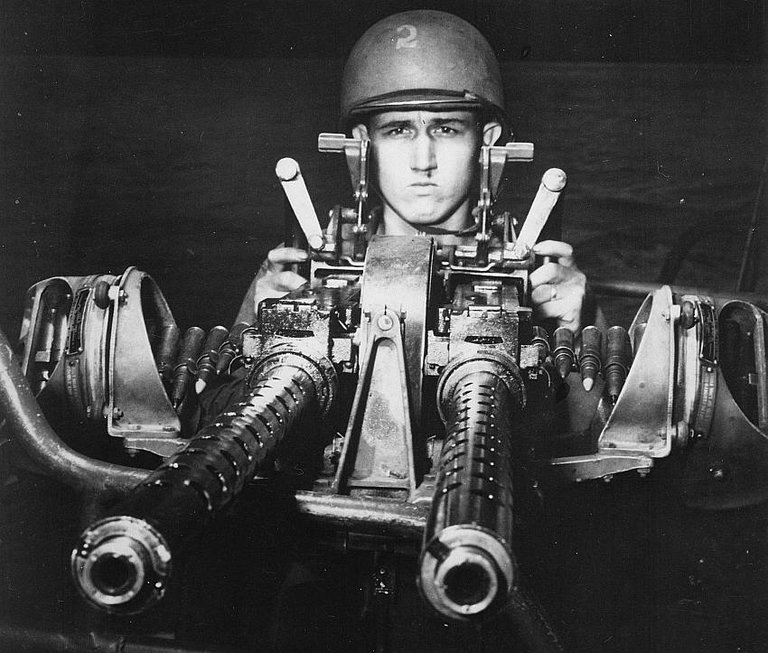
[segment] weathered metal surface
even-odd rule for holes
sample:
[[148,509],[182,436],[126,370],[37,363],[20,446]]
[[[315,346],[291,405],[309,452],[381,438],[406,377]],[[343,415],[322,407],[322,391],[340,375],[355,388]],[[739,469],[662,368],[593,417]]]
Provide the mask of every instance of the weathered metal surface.
[[375,236],[369,244],[360,302],[362,315],[359,333],[360,372],[345,438],[345,445],[333,488],[343,493],[350,487],[379,488],[401,488],[413,494],[417,484],[414,457],[424,451],[423,439],[415,440],[420,434],[422,402],[423,366],[426,349],[426,330],[427,308],[433,271],[433,245],[431,239]]
[[53,478],[79,491],[113,493],[124,492],[141,482],[147,475],[148,471],[113,464],[91,458],[77,452],[64,443],[45,418],[13,354],[10,344],[4,334],[0,330],[0,411],[13,438],[42,470]]
[[635,354],[635,358],[624,385],[599,440],[599,449],[639,453],[651,457],[662,457],[668,455],[671,450],[674,435],[673,410],[673,399],[675,375],[675,355],[673,301],[670,289],[665,287],[654,293],[647,319],[642,319],[645,325],[643,337]]

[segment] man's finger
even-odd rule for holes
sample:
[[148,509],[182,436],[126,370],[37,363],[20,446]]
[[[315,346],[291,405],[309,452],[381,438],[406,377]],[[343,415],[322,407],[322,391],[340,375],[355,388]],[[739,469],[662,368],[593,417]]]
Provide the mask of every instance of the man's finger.
[[305,278],[298,274],[292,271],[283,271],[273,275],[272,284],[271,284],[276,290],[284,292],[289,292],[298,288],[307,282]]
[[533,251],[537,256],[556,257],[560,264],[567,267],[573,265],[574,261],[573,253],[573,249],[571,245],[561,241],[547,240],[538,243],[533,247]]
[[541,305],[548,302],[553,302],[562,299],[559,295],[556,285],[544,284],[533,289],[531,295],[532,302],[536,305]]
[[558,297],[553,300],[548,300],[539,302],[532,296],[536,316],[540,319],[556,319],[559,326],[565,326],[575,332],[578,331],[580,324],[580,306],[576,305],[564,298],[562,300]]
[[284,271],[282,272],[271,272],[258,279],[255,285],[254,292],[254,311],[258,311],[258,306],[261,301],[268,298],[279,298],[307,283],[307,280],[301,276],[291,271]]
[[270,266],[279,267],[299,263],[306,261],[308,257],[305,251],[297,248],[289,247],[279,247],[270,251],[267,256],[267,260]]
[[531,285],[535,288],[544,284],[554,284],[563,280],[562,269],[560,265],[555,263],[545,263],[545,264],[534,270],[529,277]]

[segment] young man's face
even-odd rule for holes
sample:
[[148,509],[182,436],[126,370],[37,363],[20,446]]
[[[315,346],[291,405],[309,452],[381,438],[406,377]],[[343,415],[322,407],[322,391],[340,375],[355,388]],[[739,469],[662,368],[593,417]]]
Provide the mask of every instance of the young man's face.
[[[407,234],[430,227],[459,231],[469,225],[471,209],[469,196],[475,176],[481,141],[498,138],[498,133],[488,134],[488,124],[482,130],[475,113],[468,111],[443,111],[437,112],[413,110],[383,112],[372,117],[367,128],[373,151],[377,185],[384,203],[384,224],[387,234]],[[365,134],[366,128],[362,125],[354,129],[358,137]]]

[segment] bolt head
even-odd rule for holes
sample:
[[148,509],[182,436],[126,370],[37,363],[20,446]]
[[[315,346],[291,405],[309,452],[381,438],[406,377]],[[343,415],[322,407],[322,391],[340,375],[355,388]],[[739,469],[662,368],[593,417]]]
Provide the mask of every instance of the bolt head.
[[384,314],[379,317],[377,321],[377,325],[382,331],[386,331],[392,328],[394,323],[392,318],[388,314]]

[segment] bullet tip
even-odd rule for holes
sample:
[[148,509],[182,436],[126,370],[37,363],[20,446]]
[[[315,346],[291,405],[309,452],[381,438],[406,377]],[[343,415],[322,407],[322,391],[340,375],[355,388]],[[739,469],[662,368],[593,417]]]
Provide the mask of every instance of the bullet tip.
[[588,378],[583,378],[582,382],[583,388],[584,386],[585,391],[590,392],[594,385],[594,379],[587,377]]

